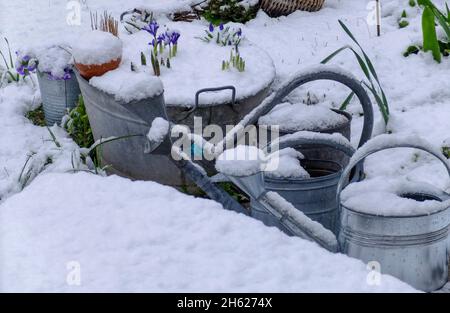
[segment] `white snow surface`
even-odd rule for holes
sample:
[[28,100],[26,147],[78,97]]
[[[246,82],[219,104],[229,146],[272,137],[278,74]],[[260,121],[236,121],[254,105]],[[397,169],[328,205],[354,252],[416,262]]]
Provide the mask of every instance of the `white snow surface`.
[[349,120],[343,115],[337,113],[321,105],[308,105],[301,103],[290,103],[286,102],[276,106],[267,114],[259,118],[258,125],[279,125],[279,129],[283,132],[306,131],[322,131],[341,126]]
[[[73,174],[48,174],[39,176],[31,186],[2,204],[0,208],[0,240],[1,246],[0,291],[99,292],[125,291],[168,292],[253,292],[276,291],[281,292],[304,291],[413,292],[412,288],[389,276],[381,276],[381,286],[372,286],[366,283],[368,272],[364,263],[339,254],[331,254],[313,243],[297,238],[288,237],[274,228],[267,228],[261,223],[248,217],[223,210],[216,202],[184,195],[171,188],[151,182],[135,182],[115,176],[104,178],[85,173]],[[81,275],[80,285],[67,285],[66,278],[72,266],[79,266]]]
[[[84,247],[97,247],[86,253],[92,261],[86,270],[86,284],[95,272],[103,289],[119,289],[118,285],[132,286],[131,280],[148,282],[159,275],[165,279],[153,279],[160,291],[179,289],[196,283],[188,273],[196,273],[199,284],[187,290],[213,291],[226,289],[218,285],[223,279],[232,291],[256,291],[262,289],[276,291],[412,291],[408,287],[389,277],[383,278],[381,286],[366,285],[367,270],[363,263],[340,255],[331,255],[298,238],[289,238],[252,220],[219,209],[219,204],[209,203],[218,208],[211,213],[213,218],[227,215],[231,219],[221,219],[222,229],[234,229],[233,235],[217,250],[212,243],[216,237],[202,237],[201,244],[210,245],[213,252],[229,247],[227,255],[216,259],[213,253],[202,259],[194,258],[196,231],[182,239],[187,241],[177,246],[167,245],[168,258],[160,248],[150,262],[160,266],[148,266],[145,271],[134,272],[139,248],[123,254],[106,236],[94,240],[80,239],[84,232],[99,225],[115,224],[116,215],[107,214],[120,204],[105,202],[108,197],[123,197],[121,201],[128,203],[131,199],[142,206],[150,205],[163,186],[151,183],[121,181],[119,191],[113,188],[115,178],[93,177],[79,182],[78,176],[66,172],[73,170],[71,160],[79,149],[61,128],[52,128],[62,146],[56,149],[46,128],[32,125],[23,115],[40,104],[39,90],[26,83],[0,87],[0,212],[8,211],[8,224],[2,221],[1,258],[0,288],[46,290],[79,291],[74,287],[65,286],[66,263],[80,257]],[[395,134],[410,135],[412,140],[421,136],[438,148],[449,137],[450,103],[449,58],[444,58],[441,64],[436,64],[428,52],[404,58],[402,54],[408,45],[421,43],[421,16],[419,7],[410,8],[407,0],[382,0],[382,37],[376,37],[376,28],[365,23],[368,16],[367,2],[356,0],[327,0],[320,12],[295,12],[289,16],[272,19],[260,11],[256,19],[244,25],[233,24],[241,28],[247,39],[271,56],[276,70],[274,89],[294,73],[313,67],[337,48],[352,42],[339,27],[337,18],[346,23],[372,60],[389,101],[391,114],[389,124],[386,128],[375,105],[375,136],[387,130]],[[129,8],[144,5],[147,0],[101,0],[82,2],[81,25],[69,26],[67,21],[70,11],[66,9],[67,0],[16,0],[0,2],[0,35],[9,38],[13,52],[29,46],[60,44],[72,46],[79,36],[90,29],[89,12],[108,10],[116,17]],[[449,190],[450,180],[439,161],[426,153],[410,149],[391,149],[366,158],[365,167],[367,180],[398,178],[426,182],[440,189]],[[336,83],[322,81],[309,84],[297,89],[286,99],[294,103],[310,92],[333,101],[331,107],[338,108],[350,91]],[[173,23],[160,19],[161,23],[181,30],[178,60],[188,51],[192,36],[198,36],[207,26],[207,22]],[[363,79],[364,75],[351,52],[347,51],[336,57],[331,63],[345,69],[358,79]],[[36,172],[43,171],[22,193],[18,180],[27,156],[36,151],[31,163]],[[361,105],[354,99],[347,108],[352,115],[352,143],[357,145],[362,127]],[[173,199],[184,196],[171,188],[170,195],[158,199],[158,209],[173,208]],[[71,229],[62,209],[66,208],[86,213]],[[77,256],[55,248],[53,244],[60,234],[66,236],[69,250],[78,252]],[[189,205],[182,204],[182,211],[205,208],[205,201],[190,198]],[[182,215],[189,227],[208,227],[208,223],[198,223],[198,215]],[[408,13],[409,26],[399,30],[398,21],[404,8]],[[13,230],[14,225],[31,228],[23,241]],[[137,236],[130,246],[156,245]],[[142,197],[124,192],[142,184]],[[101,209],[95,224],[85,216],[97,213],[89,207]],[[42,214],[34,214],[42,203],[49,204]],[[36,218],[52,220],[45,229]],[[153,227],[159,229],[157,222],[138,234],[144,236]],[[154,4],[164,8],[168,0],[155,0]],[[48,156],[52,156],[53,163],[42,168]],[[124,41],[131,40],[121,28],[121,37]],[[434,0],[435,4],[443,8],[444,0]],[[23,214],[24,219],[10,217],[16,213]],[[253,257],[244,258],[241,251],[251,253]],[[250,281],[249,274],[263,278]],[[214,267],[209,260],[217,260],[219,267]],[[5,51],[5,43],[0,40],[0,50]],[[53,269],[61,271],[62,278],[54,274]],[[11,253],[17,257],[8,260],[5,256]],[[120,234],[127,234],[125,227],[120,227]],[[148,35],[141,45],[147,48]],[[136,282],[130,289],[140,290]],[[116,263],[121,270],[113,271]],[[246,221],[240,225],[235,219]],[[188,100],[193,103],[193,93]],[[268,262],[260,261],[269,256]],[[229,77],[236,74],[230,70]],[[133,62],[139,61],[137,54]]]
[[[208,44],[197,38],[205,35],[204,30],[208,29],[208,23],[198,21],[191,23],[176,23],[167,21],[165,25],[161,23],[159,33],[164,32],[166,28],[179,30],[181,35],[178,43],[177,56],[170,59],[171,69],[161,65],[161,77],[165,90],[165,101],[167,106],[193,107],[195,103],[195,95],[198,90],[211,87],[219,87],[233,85],[236,89],[236,101],[242,100],[254,95],[270,86],[275,77],[275,68],[272,60],[266,51],[262,50],[255,44],[244,39],[239,47],[240,54],[246,62],[246,69],[243,73],[233,69],[222,71],[222,61],[230,58],[231,47],[222,47],[212,42]],[[123,61],[128,67],[131,63],[140,64],[140,53],[144,52],[150,65],[150,47],[148,43],[152,41],[152,36],[144,31],[133,34],[120,36],[124,43]],[[199,102],[200,106],[231,103],[231,93],[229,89],[224,91],[204,93],[200,95]]]
[[110,71],[101,76],[93,77],[88,81],[91,85],[101,90],[114,96],[117,101],[126,102],[136,101],[157,96],[163,92],[163,85],[160,79],[147,71],[141,71],[137,72],[131,71],[131,68],[127,66],[122,66],[112,71]]
[[121,58],[123,45],[121,40],[117,37],[108,32],[99,31],[98,30],[84,32],[72,47],[73,48],[72,53],[76,63],[87,65],[100,65]]

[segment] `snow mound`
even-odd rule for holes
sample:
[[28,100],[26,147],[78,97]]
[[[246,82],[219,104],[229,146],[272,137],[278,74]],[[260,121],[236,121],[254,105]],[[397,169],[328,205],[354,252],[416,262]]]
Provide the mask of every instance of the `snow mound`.
[[258,125],[279,125],[280,131],[284,132],[305,131],[321,131],[336,127],[345,124],[349,120],[343,115],[337,113],[326,107],[318,105],[308,105],[301,103],[297,103],[293,104],[286,102],[278,105],[267,114],[259,118]]
[[140,100],[153,97],[159,95],[163,92],[163,84],[159,78],[146,71],[135,72],[125,66],[122,66],[115,70],[110,71],[101,76],[91,78],[89,82],[91,85],[105,92],[115,96],[116,101],[129,102],[135,100]]
[[36,56],[39,62],[38,67],[39,71],[51,74],[54,77],[60,78],[64,77],[65,69],[70,69],[72,65],[71,64],[72,55],[67,51],[62,48],[57,46],[52,47],[48,48],[37,51]]
[[147,138],[152,142],[161,142],[167,135],[168,134],[170,125],[168,121],[163,118],[159,117],[158,117],[153,120],[153,121],[150,129],[147,135]]
[[[1,247],[0,291],[97,292],[290,292],[338,291],[343,292],[413,292],[412,288],[392,277],[383,275],[379,286],[368,284],[366,264],[339,254],[332,254],[312,243],[298,238],[292,238],[251,218],[224,210],[215,202],[185,195],[171,188],[151,182],[132,181],[115,176],[101,177],[85,173],[72,174],[43,174],[21,193],[10,198],[0,206],[0,243]],[[67,284],[67,279],[78,265],[80,272],[80,286]]]
[[302,167],[299,160],[305,158],[300,152],[292,148],[286,148],[279,151],[273,153],[268,156],[269,160],[266,166],[266,170],[265,175],[271,178],[289,178],[293,179],[308,178],[310,177],[309,173]]
[[73,46],[73,55],[76,62],[85,65],[99,65],[107,63],[113,60],[119,59],[122,55],[122,41],[110,33],[97,30],[84,33],[80,36],[78,41]]
[[218,158],[215,165],[217,170],[218,171],[224,174],[234,176],[249,176],[257,173],[263,170],[265,161],[267,160],[265,153],[261,150],[254,146],[238,145],[236,148],[225,150]]

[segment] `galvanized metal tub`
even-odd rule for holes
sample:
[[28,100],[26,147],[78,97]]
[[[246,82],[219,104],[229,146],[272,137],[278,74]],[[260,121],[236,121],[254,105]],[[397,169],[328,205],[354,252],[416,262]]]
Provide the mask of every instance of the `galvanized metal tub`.
[[[180,181],[181,177],[174,177],[171,173],[176,173],[180,170],[170,159],[170,155],[166,153],[162,154],[145,154],[144,150],[147,140],[145,136],[148,132],[152,121],[157,117],[167,118],[165,110],[163,93],[154,96],[154,97],[128,103],[120,103],[115,100],[113,95],[108,94],[92,86],[77,72],[77,76],[83,96],[95,140],[112,136],[143,135],[139,137],[133,137],[108,143],[102,147],[102,165],[111,165],[107,172],[134,179],[154,180],[163,184],[174,185]],[[126,107],[133,107],[135,110],[127,110]],[[169,145],[164,151],[170,151]],[[131,112],[140,111],[139,115]]]
[[[448,235],[450,220],[450,211],[448,207],[429,214],[409,216],[384,216],[358,212],[358,208],[350,208],[341,203],[340,208],[340,227],[339,240],[341,251],[349,256],[357,258],[367,263],[372,262],[378,262],[382,274],[389,274],[398,278],[418,289],[427,292],[437,290],[446,284],[448,280],[448,261],[449,257],[448,240]],[[407,144],[378,146],[356,159],[350,161],[349,166],[345,169],[338,186],[337,196],[339,202],[341,192],[346,184],[345,180],[349,175],[352,167],[373,153],[390,148],[399,147],[417,148],[428,152],[439,158],[444,164],[450,174],[450,166],[443,156],[427,149],[426,147],[411,143]],[[444,201],[449,199],[449,195],[444,192],[437,194],[425,194],[421,192],[414,193],[410,192],[405,197],[418,201],[431,200]]]
[[49,74],[38,71],[37,74],[40,91],[42,100],[46,123],[50,126],[56,124],[60,125],[62,117],[66,114],[68,109],[71,109],[76,106],[79,96],[81,93],[78,82],[73,72],[70,79],[64,80],[59,80],[49,79]]
[[[142,107],[142,116],[137,116],[124,108],[127,104],[118,104],[112,95],[107,94],[92,86],[77,73],[77,77],[83,94],[87,111],[95,139],[102,137],[132,135],[137,134],[146,135],[154,118],[158,116],[163,116],[170,121],[179,122],[192,128],[194,115],[198,115],[197,111],[214,117],[212,121],[225,128],[226,123],[236,124],[241,116],[258,104],[261,98],[265,97],[269,87],[251,98],[241,100],[232,109],[230,105],[218,105],[210,107],[201,107],[188,110],[180,108],[165,107],[163,93],[151,99],[145,99],[139,102]],[[183,172],[174,164],[169,155],[144,154],[145,138],[128,138],[130,139],[117,141],[107,144],[102,150],[102,157],[103,163],[111,166],[107,169],[108,173],[139,180],[150,180],[180,188],[190,188],[195,192],[197,190]],[[213,170],[212,162],[205,162],[201,165]],[[165,109],[163,114],[161,106]]]
[[[266,190],[276,192],[313,220],[319,222],[326,228],[337,234],[338,230],[338,203],[336,200],[336,193],[337,185],[341,177],[343,167],[337,162],[326,160],[316,160],[306,159],[301,162],[303,167],[307,170],[311,177],[303,179],[275,178],[265,175],[264,181]],[[317,134],[314,139],[310,138],[293,138],[288,135],[285,138],[281,137],[278,143],[279,150],[289,147],[296,148],[299,146],[307,146],[311,144],[324,146],[341,152],[348,156],[353,155],[354,150],[349,144],[345,145],[324,134]],[[277,221],[252,200],[252,216],[262,221],[269,226],[275,226],[286,231]]]

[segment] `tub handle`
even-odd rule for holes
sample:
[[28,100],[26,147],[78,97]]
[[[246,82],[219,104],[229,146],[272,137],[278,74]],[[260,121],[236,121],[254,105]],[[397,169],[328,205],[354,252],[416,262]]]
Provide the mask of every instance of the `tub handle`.
[[235,87],[230,85],[231,86],[214,87],[208,88],[204,88],[197,91],[195,95],[195,102],[193,107],[188,109],[183,117],[177,120],[176,122],[179,123],[183,121],[189,117],[196,109],[200,107],[199,102],[200,94],[208,92],[215,92],[225,90],[231,90],[232,94],[232,98],[231,107],[234,110],[236,95],[236,89]]
[[[371,101],[361,82],[354,78],[352,74],[345,70],[335,66],[325,65],[319,65],[306,69],[295,74],[281,85],[279,88],[270,95],[258,106],[245,116],[241,122],[231,131],[230,131],[222,142],[224,151],[228,142],[236,142],[238,134],[235,130],[243,128],[249,125],[256,124],[260,116],[267,114],[278,104],[282,103],[285,97],[289,95],[295,89],[309,82],[320,80],[329,80],[338,82],[346,86],[352,90],[359,100],[362,106],[364,114],[364,123],[358,147],[360,147],[371,138],[374,124],[373,109]],[[358,169],[358,172],[362,172],[362,169]]]
[[[347,181],[353,167],[357,166],[359,164],[370,155],[380,151],[395,148],[415,148],[429,153],[439,159],[444,165],[447,170],[449,177],[450,175],[450,164],[443,154],[431,148],[429,144],[423,139],[419,137],[414,138],[410,137],[405,138],[401,137],[394,140],[390,140],[383,142],[384,138],[392,137],[395,135],[380,135],[367,142],[367,143],[354,154],[344,171],[338,183],[337,190],[337,202],[340,208],[341,193],[344,188],[348,185]],[[450,200],[450,194],[444,193],[449,198]]]
[[236,89],[234,86],[230,85],[229,86],[225,86],[208,88],[204,88],[197,91],[195,97],[195,103],[194,110],[199,107],[199,100],[200,94],[210,92],[215,92],[225,90],[231,90],[232,93],[231,98],[232,100],[231,105],[233,109],[235,105],[236,93]]

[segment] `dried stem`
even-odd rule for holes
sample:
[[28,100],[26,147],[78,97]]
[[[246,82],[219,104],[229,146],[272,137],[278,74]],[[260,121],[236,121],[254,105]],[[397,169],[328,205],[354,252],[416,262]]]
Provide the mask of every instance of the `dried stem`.
[[117,37],[118,37],[118,27],[119,23],[118,22],[111,14],[106,11],[104,11],[99,22],[97,12],[95,12],[95,14],[91,12],[90,17],[91,15],[91,26],[92,30],[99,30],[110,33]]

